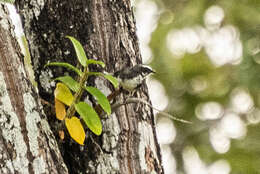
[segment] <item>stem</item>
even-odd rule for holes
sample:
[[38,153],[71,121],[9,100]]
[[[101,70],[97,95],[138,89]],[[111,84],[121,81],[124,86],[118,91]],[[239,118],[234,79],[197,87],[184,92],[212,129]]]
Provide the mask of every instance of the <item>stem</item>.
[[86,66],[84,70],[83,74],[80,78],[79,85],[80,83],[80,87],[79,89],[74,95],[74,99],[71,105],[67,111],[67,115],[66,116],[67,118],[71,118],[75,113],[76,109],[75,111],[75,104],[78,103],[83,93],[84,89],[83,87],[84,87],[86,80],[87,82],[88,74],[88,66]]

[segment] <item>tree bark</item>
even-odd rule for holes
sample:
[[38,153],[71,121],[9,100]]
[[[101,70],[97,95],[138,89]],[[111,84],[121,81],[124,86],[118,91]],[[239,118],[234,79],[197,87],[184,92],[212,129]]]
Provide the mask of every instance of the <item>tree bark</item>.
[[4,174],[21,173],[68,173],[67,169],[64,163],[57,144],[48,124],[46,117],[43,113],[40,105],[38,96],[33,89],[27,78],[22,61],[24,56],[21,53],[20,48],[15,38],[13,28],[14,28],[11,24],[6,6],[0,3],[0,128],[0,173]]
[[[64,0],[60,1],[44,0],[20,0],[16,2],[16,7],[22,19],[25,34],[28,41],[31,55],[35,72],[36,80],[38,82],[40,96],[44,99],[53,103],[53,88],[52,83],[49,83],[50,78],[56,77],[64,74],[64,70],[60,68],[44,69],[44,65],[49,61],[62,61],[76,65],[76,58],[70,42],[64,36],[69,35],[75,37],[84,45],[88,58],[102,60],[106,65],[106,71],[113,72],[122,68],[132,66],[141,62],[141,58],[136,31],[135,21],[132,7],[129,0],[107,1],[109,0]],[[156,136],[154,117],[151,108],[145,105],[139,104],[129,104],[120,107],[107,118],[102,120],[103,128],[103,132],[101,136],[96,136],[89,132],[84,146],[81,146],[75,143],[69,138],[59,143],[63,158],[70,173],[123,173],[127,174],[134,173],[138,174],[147,173],[163,173],[160,151]],[[113,90],[110,84],[105,80],[101,78],[90,78],[87,84],[95,86],[100,89],[108,96]],[[136,94],[140,98],[149,100],[145,84]],[[125,94],[120,94],[115,101],[123,101],[130,96]],[[92,70],[99,71],[98,67],[93,66]],[[55,125],[51,119],[50,125]]]

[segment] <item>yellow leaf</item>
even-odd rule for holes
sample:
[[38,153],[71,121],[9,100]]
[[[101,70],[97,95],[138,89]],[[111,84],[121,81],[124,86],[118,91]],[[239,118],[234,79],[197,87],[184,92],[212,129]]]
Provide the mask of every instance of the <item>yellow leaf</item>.
[[56,88],[54,92],[54,94],[55,98],[56,98],[63,103],[69,106],[72,104],[74,98],[71,92],[67,86],[65,84],[61,83],[57,83]]
[[85,132],[83,127],[80,121],[77,117],[73,116],[71,119],[67,118],[65,118],[65,124],[70,135],[76,142],[82,145],[83,145],[85,138]]
[[66,112],[65,105],[57,99],[55,97],[55,106],[56,118],[60,120],[64,120],[65,116],[66,116]]

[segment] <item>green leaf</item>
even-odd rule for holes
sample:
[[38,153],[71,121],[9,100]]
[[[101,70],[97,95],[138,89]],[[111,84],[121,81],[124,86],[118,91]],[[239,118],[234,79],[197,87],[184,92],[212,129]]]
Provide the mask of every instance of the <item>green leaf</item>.
[[97,114],[96,112],[91,106],[84,102],[80,102],[74,105],[76,110],[80,115],[90,130],[97,135],[100,135],[102,132],[102,125],[100,119]]
[[112,75],[106,74],[99,72],[88,72],[88,75],[97,75],[95,76],[99,75],[102,76],[111,82],[114,87],[117,88],[118,88],[119,84],[118,80],[114,77]]
[[14,4],[15,0],[0,0],[0,2],[8,3],[13,4]]
[[21,42],[21,46],[24,50],[24,62],[25,68],[28,73],[29,79],[35,88],[37,88],[37,82],[35,81],[35,77],[33,68],[31,58],[29,49],[27,40],[25,36],[26,35],[22,35],[20,38],[22,43]]
[[104,69],[105,65],[104,62],[92,59],[88,59],[87,62],[87,64],[98,64],[102,66]]
[[43,67],[52,66],[57,66],[64,67],[75,72],[80,76],[83,74],[82,71],[79,70],[79,69],[72,65],[68,63],[62,62],[50,62],[52,63],[48,63]]
[[104,74],[103,75],[104,77],[112,83],[115,88],[118,88],[119,84],[118,80],[114,77],[112,75]]
[[62,82],[70,88],[73,92],[77,92],[80,88],[80,86],[78,82],[74,80],[71,76],[61,76],[63,77],[59,77],[54,80],[58,80]]
[[66,38],[70,39],[73,44],[74,48],[76,52],[77,57],[82,66],[86,67],[87,63],[87,59],[88,60],[85,53],[84,49],[80,42],[73,37],[69,36],[66,36]]
[[94,75],[99,76],[97,75],[102,75],[104,73],[98,72],[88,72],[88,74],[89,76]]
[[95,97],[98,103],[109,116],[111,113],[111,107],[109,102],[106,96],[98,89],[94,87],[93,87],[88,86],[84,88],[89,92],[89,93]]
[[70,90],[69,89],[65,84],[61,83],[57,83],[56,88],[54,92],[54,94],[55,98],[62,102],[63,103],[69,106],[71,105],[74,99],[74,98]]

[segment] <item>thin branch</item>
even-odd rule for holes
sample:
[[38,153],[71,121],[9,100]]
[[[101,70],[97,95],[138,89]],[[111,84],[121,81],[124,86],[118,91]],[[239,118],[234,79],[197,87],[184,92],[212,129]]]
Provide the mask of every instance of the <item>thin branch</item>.
[[139,98],[127,98],[125,102],[118,102],[111,106],[113,112],[115,110],[119,107],[123,105],[125,105],[131,103],[142,103],[147,105],[153,109],[157,111],[161,114],[173,120],[178,121],[183,123],[192,124],[192,122],[182,119],[176,117],[170,114],[165,112],[153,107],[151,104],[144,100]]

